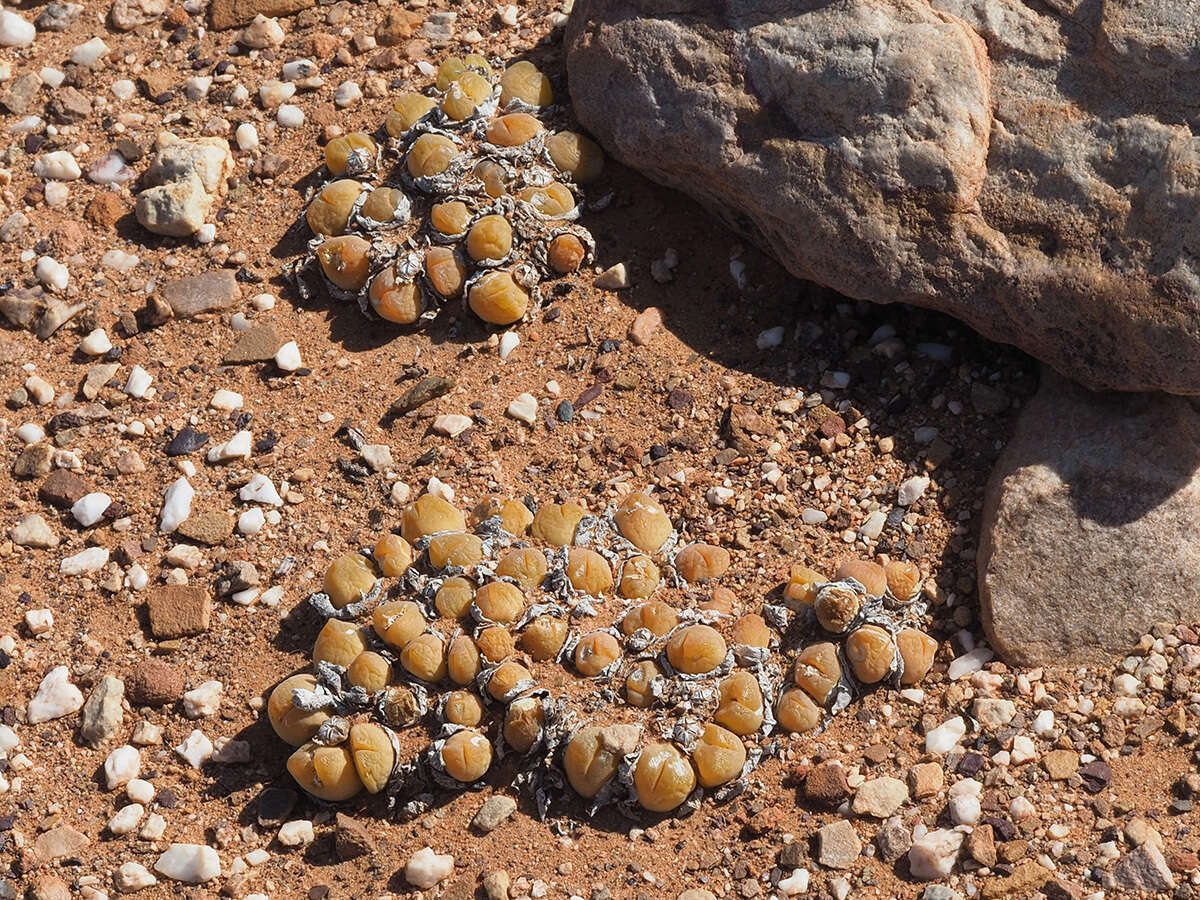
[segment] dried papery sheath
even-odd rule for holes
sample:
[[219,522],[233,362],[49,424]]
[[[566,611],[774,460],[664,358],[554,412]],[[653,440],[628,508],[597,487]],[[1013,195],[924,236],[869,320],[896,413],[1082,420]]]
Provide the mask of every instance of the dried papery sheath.
[[424,686],[416,682],[402,685],[394,685],[380,692],[375,701],[375,712],[379,720],[393,728],[405,728],[423,719],[428,711],[428,694]]
[[350,727],[350,722],[346,717],[336,716],[327,720],[321,725],[313,739],[315,743],[325,746],[334,746],[344,743],[349,735]]
[[486,134],[478,147],[479,152],[487,158],[509,163],[515,180],[517,170],[516,166],[529,166],[542,157],[546,134],[545,130],[540,130],[523,143],[516,145],[501,145],[488,142]]
[[543,107],[537,106],[526,102],[516,97],[511,97],[504,106],[502,110],[506,113],[524,113],[540,117],[546,119],[552,118],[556,110],[554,106]]
[[410,223],[412,216],[412,205],[407,195],[400,186],[384,183],[368,192],[366,197],[353,214],[353,224],[357,227],[370,231],[383,231],[397,228]]
[[786,633],[790,624],[791,618],[791,611],[784,607],[765,603],[762,614],[768,625],[780,634]]
[[737,664],[742,667],[753,670],[759,669],[771,658],[772,652],[769,647],[757,647],[739,643],[732,648]]
[[383,580],[377,580],[368,592],[361,594],[361,600],[349,604],[339,609],[334,607],[328,594],[320,591],[315,592],[308,597],[308,602],[321,617],[328,619],[332,618],[347,621],[351,621],[361,618],[375,606],[379,599],[384,588]]

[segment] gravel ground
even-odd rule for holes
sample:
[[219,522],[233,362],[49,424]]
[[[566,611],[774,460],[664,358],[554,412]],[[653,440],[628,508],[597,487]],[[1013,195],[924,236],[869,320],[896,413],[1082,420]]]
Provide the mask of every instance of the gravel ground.
[[[0,432],[13,476],[4,482],[0,618],[0,895],[108,897],[157,877],[140,895],[327,897],[408,895],[442,863],[417,855],[425,846],[454,860],[428,896],[592,897],[823,896],[884,897],[1119,896],[1142,889],[1189,897],[1200,874],[1194,808],[1198,639],[1189,627],[1166,622],[1110,670],[1012,670],[989,658],[977,625],[974,562],[983,483],[1037,377],[1032,361],[933,313],[853,303],[791,278],[684,200],[609,162],[580,219],[597,239],[596,267],[558,281],[503,360],[500,334],[453,304],[420,329],[396,327],[322,294],[301,302],[282,268],[306,250],[301,213],[320,176],[321,146],[336,130],[377,129],[397,92],[425,86],[443,58],[466,52],[538,62],[565,97],[559,40],[564,10],[547,5],[327,4],[281,18],[282,44],[233,53],[240,30],[213,32],[199,3],[167,9],[149,0],[71,11],[39,6],[15,14],[44,21],[28,47],[5,47],[1,248],[7,317],[47,284],[51,311],[82,306],[44,340],[15,327],[0,334]],[[685,537],[727,547],[733,560],[724,582],[753,611],[801,564],[831,574],[842,560],[883,555],[915,561],[926,576],[938,661],[919,690],[880,689],[855,702],[819,735],[785,737],[740,798],[677,818],[587,812],[573,799],[546,822],[513,786],[516,764],[493,768],[481,792],[435,791],[434,806],[411,820],[366,800],[335,808],[294,793],[283,747],[260,714],[271,687],[306,664],[320,622],[305,603],[331,561],[398,526],[403,505],[441,483],[464,510],[489,493],[606,508],[633,489],[652,489]],[[132,207],[147,160],[161,131],[231,140],[233,173],[197,238],[157,237],[138,225]],[[152,302],[184,278],[211,271],[234,273],[200,298],[225,307],[155,325]],[[288,98],[304,122],[263,109],[259,89],[298,57],[315,60],[323,81]],[[147,608],[170,585],[195,587],[212,608],[171,632]],[[161,532],[165,491],[183,477],[194,493],[185,527]],[[299,354],[232,366],[226,359],[248,332]],[[448,392],[397,418],[391,404],[425,378],[452,379]],[[490,796],[517,799],[516,812],[485,835],[469,825]],[[68,170],[66,150],[85,173],[114,150],[95,177],[134,176],[112,184],[44,177]],[[207,452],[248,430],[250,456],[210,464]],[[77,47],[98,36],[109,49],[89,66],[68,62]],[[597,288],[596,275],[623,262],[630,287]],[[451,438],[433,426],[439,415],[468,416],[471,427]],[[506,412],[526,392],[538,402],[531,425]],[[268,478],[280,505],[241,497]],[[214,740],[218,755],[196,769],[186,757]],[[0,42],[20,42],[25,29],[0,17]],[[253,123],[259,146],[240,150],[235,133]],[[236,600],[223,594],[235,569],[245,583]],[[263,22],[245,41],[279,36]],[[148,21],[126,32],[110,26],[140,16]],[[210,875],[199,888],[169,877]]]

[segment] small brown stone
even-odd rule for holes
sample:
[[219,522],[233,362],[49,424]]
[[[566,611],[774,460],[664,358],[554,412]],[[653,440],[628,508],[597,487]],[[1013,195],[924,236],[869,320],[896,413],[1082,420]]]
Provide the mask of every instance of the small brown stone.
[[404,40],[412,36],[422,23],[423,17],[418,13],[410,10],[400,9],[392,9],[385,16],[383,20],[376,29],[375,37],[379,45],[386,47],[398,45]]
[[92,490],[89,483],[82,477],[65,469],[59,469],[51,473],[41,485],[38,490],[38,496],[40,500],[58,508],[69,508],[81,498]]
[[1029,847],[1027,842],[1023,840],[1010,840],[1000,844],[997,848],[997,856],[999,861],[1011,864],[1023,859],[1027,855]]
[[1010,897],[1027,897],[1048,880],[1049,871],[1034,860],[1026,860],[1017,866],[1009,877],[988,878],[984,883],[982,893],[985,900],[998,900]]
[[337,813],[335,823],[334,846],[336,855],[343,861],[375,853],[375,843],[369,832],[363,825],[351,817],[343,813]]
[[1078,753],[1072,750],[1064,749],[1055,749],[1046,754],[1042,761],[1042,766],[1049,775],[1051,779],[1059,781],[1065,780],[1077,772],[1080,759]]
[[181,537],[208,546],[215,546],[221,544],[233,534],[234,519],[223,511],[213,509],[192,514],[180,524],[175,533]]
[[70,886],[63,880],[57,876],[49,874],[42,874],[33,879],[29,887],[29,897],[33,900],[71,900],[71,893]]
[[1169,853],[1166,857],[1168,867],[1173,871],[1180,873],[1188,873],[1200,867],[1200,857],[1197,853],[1189,851],[1179,851]]
[[206,588],[190,585],[166,585],[152,588],[147,601],[151,630],[157,639],[171,639],[203,633],[209,628],[211,612],[211,601]]
[[645,346],[663,324],[663,317],[660,308],[651,306],[640,312],[635,318],[629,328],[628,333],[630,339],[636,346]]
[[1107,747],[1114,749],[1120,748],[1126,741],[1127,730],[1124,722],[1121,718],[1114,716],[1106,716],[1101,719],[1100,726],[1100,740]]
[[201,274],[180,279],[170,283],[162,289],[161,296],[176,317],[186,318],[231,307],[239,299],[241,292],[232,269],[215,269]]
[[210,7],[211,23],[214,30],[223,30],[247,24],[260,14],[269,17],[289,16],[313,6],[316,0],[213,0]]
[[850,789],[845,771],[841,764],[835,761],[827,761],[821,763],[812,769],[805,779],[804,790],[806,798],[813,802],[831,808],[836,807],[850,795]]
[[264,323],[255,326],[245,332],[234,346],[225,356],[223,360],[224,364],[242,364],[268,361],[272,359],[283,342],[272,325]]
[[20,478],[31,478],[45,476],[50,472],[54,454],[54,447],[46,441],[26,448],[19,453],[13,465],[14,475]]
[[774,434],[775,428],[774,422],[759,414],[752,408],[743,404],[735,404],[728,409],[724,424],[724,432],[731,445],[740,452],[747,455],[754,453],[757,447],[756,443],[752,440],[752,436],[764,438]]
[[146,98],[152,100],[171,90],[175,82],[175,76],[169,68],[165,67],[157,69],[144,69],[138,77],[138,82]]
[[63,857],[75,854],[90,843],[90,838],[68,825],[59,825],[44,832],[33,843],[33,854],[38,863],[44,864]]
[[76,221],[68,221],[54,228],[47,237],[50,244],[51,252],[58,258],[72,255],[81,251],[87,242],[87,238],[81,226]]
[[183,671],[157,658],[149,658],[140,662],[125,682],[127,692],[132,703],[136,705],[157,707],[176,702],[182,695],[186,685],[186,679]]
[[326,33],[315,33],[308,38],[308,47],[310,55],[318,59],[327,59],[333,56],[341,45],[341,41],[337,36]]
[[110,229],[116,226],[117,222],[130,210],[117,193],[109,191],[104,191],[96,194],[89,202],[84,212],[85,220],[101,228]]
[[1082,888],[1076,885],[1058,878],[1054,878],[1048,881],[1042,886],[1041,891],[1048,900],[1080,900],[1084,896]]
[[399,416],[416,409],[444,395],[455,387],[455,382],[453,378],[438,376],[429,376],[422,379],[391,404],[389,412],[391,416]]
[[991,825],[983,824],[974,828],[967,838],[966,845],[967,851],[971,857],[984,866],[991,867],[995,866],[997,861],[997,852],[994,839],[994,833]]
[[936,795],[944,785],[944,773],[940,764],[933,762],[917,764],[908,771],[908,785],[913,798],[918,800]]

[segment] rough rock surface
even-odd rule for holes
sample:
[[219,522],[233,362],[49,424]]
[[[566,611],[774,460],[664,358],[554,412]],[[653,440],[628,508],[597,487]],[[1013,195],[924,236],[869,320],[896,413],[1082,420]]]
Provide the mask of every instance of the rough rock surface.
[[221,30],[247,24],[260,14],[270,17],[290,15],[313,6],[316,0],[214,0],[210,8],[211,21],[214,29]]
[[1015,0],[841,0],[704,0],[688,4],[651,0],[578,0],[567,33],[569,82],[577,116],[611,153],[654,179],[687,192],[777,257],[795,273],[859,299],[917,304],[954,314],[993,339],[1010,342],[1094,388],[1200,393],[1200,260],[1189,239],[1200,207],[1200,154],[1195,5],[1153,0],[1136,4],[1030,4]]
[[1020,417],[1016,432],[994,471],[985,500],[978,565],[983,624],[993,645],[1008,661],[1024,665],[1105,662],[1126,652],[1156,622],[1194,620],[1200,613],[1200,549],[1193,538],[1200,525],[1200,411],[1193,400],[1161,395],[1092,393],[1047,372],[1039,391]]
[[138,222],[148,230],[157,234],[180,237],[191,235],[203,225],[213,203],[225,190],[226,180],[233,168],[233,158],[226,140],[215,137],[179,139],[171,135],[159,135],[159,148],[152,158],[144,177],[144,187],[138,195],[135,211]]

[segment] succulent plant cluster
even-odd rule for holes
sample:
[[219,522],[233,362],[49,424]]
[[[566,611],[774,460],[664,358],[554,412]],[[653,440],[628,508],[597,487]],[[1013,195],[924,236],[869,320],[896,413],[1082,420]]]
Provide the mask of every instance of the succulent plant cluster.
[[563,120],[566,111],[555,105],[551,81],[529,61],[516,62],[497,76],[492,64],[478,54],[446,59],[426,92],[400,94],[378,133],[352,132],[329,141],[323,159],[330,178],[315,194],[305,211],[305,224],[313,235],[309,252],[294,272],[303,296],[312,292],[310,275],[316,273],[332,296],[357,300],[363,312],[405,326],[433,317],[444,304],[461,300],[485,323],[510,326],[530,314],[540,301],[540,282],[576,271],[593,258],[594,242],[589,232],[576,223],[582,200],[581,186],[599,177],[604,155],[592,140],[571,130],[549,131],[545,123]]
[[606,512],[592,515],[582,506],[488,497],[467,516],[441,497],[426,493],[404,509],[398,531],[381,536],[372,548],[334,559],[310,602],[326,619],[313,648],[313,670],[285,679],[271,694],[267,711],[278,736],[296,748],[287,766],[301,787],[320,800],[342,801],[362,792],[395,796],[436,786],[464,788],[479,783],[500,756],[517,755],[519,776],[543,808],[570,789],[595,807],[610,801],[659,813],[695,806],[707,789],[726,797],[744,789],[749,771],[778,745],[776,734],[816,732],[857,694],[875,684],[914,685],[929,671],[937,644],[922,629],[921,572],[910,562],[848,560],[830,580],[803,566],[794,566],[783,588],[762,599],[743,598],[721,582],[731,565],[728,550],[702,542],[679,546],[679,533],[659,501],[646,493],[631,493]]

